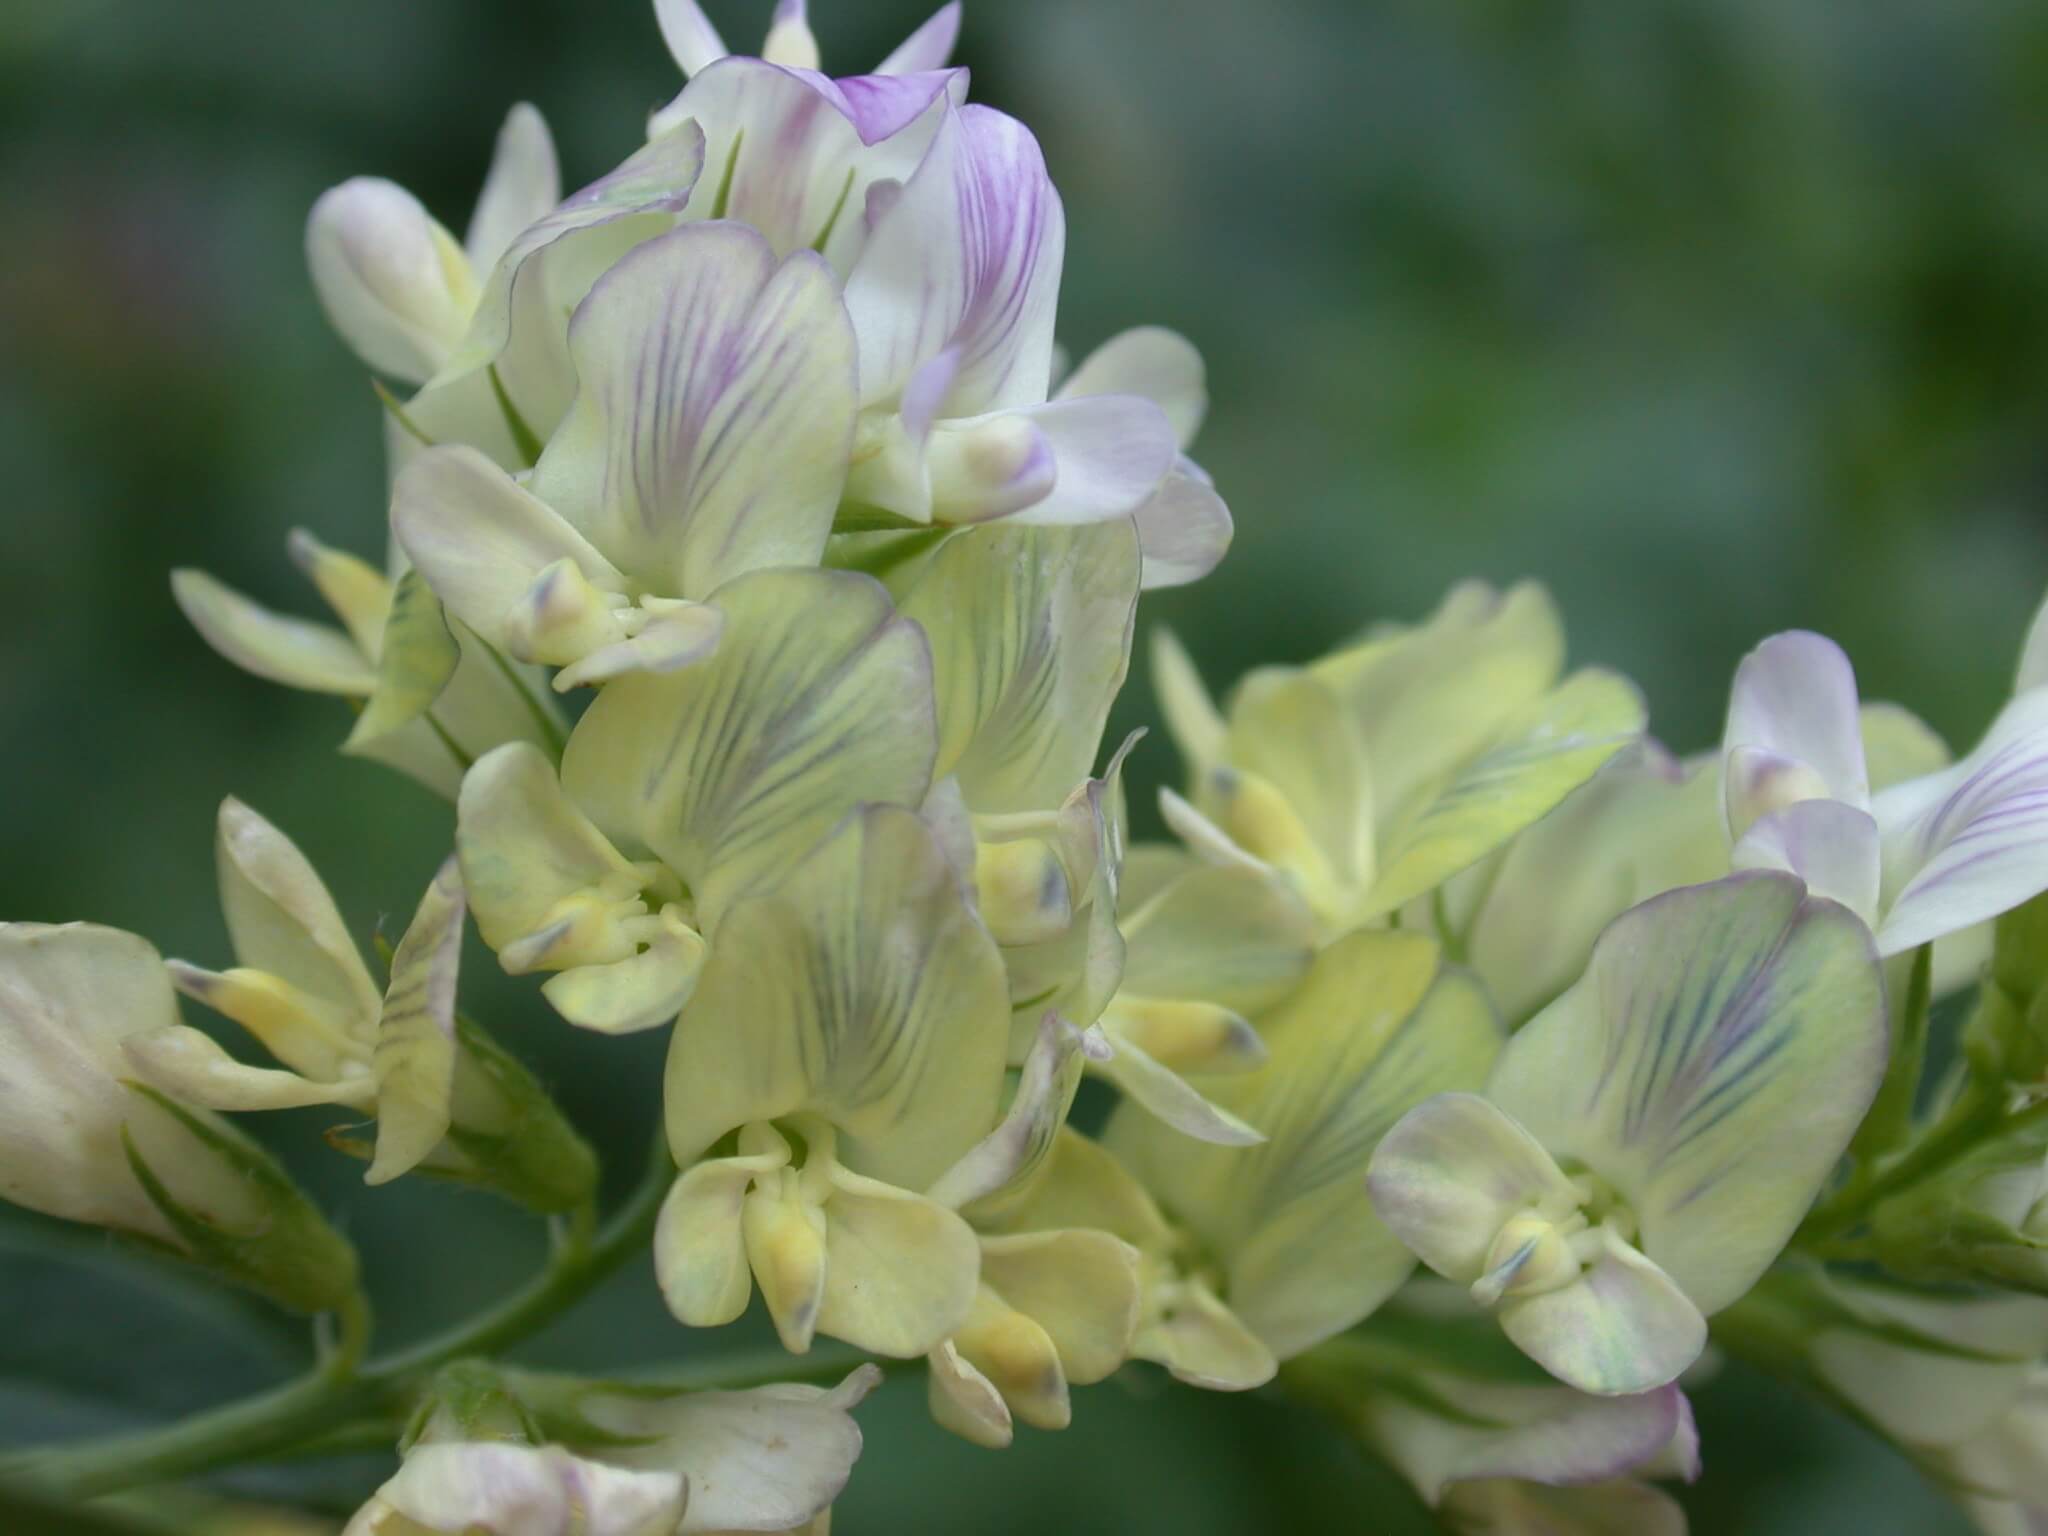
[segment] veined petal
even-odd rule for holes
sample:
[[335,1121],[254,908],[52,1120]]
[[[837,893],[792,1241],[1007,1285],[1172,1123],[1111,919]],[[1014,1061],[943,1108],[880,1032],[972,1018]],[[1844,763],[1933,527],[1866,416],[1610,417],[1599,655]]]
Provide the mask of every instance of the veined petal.
[[463,445],[430,448],[406,466],[393,489],[392,520],[394,535],[449,610],[486,640],[521,659],[563,661],[625,636],[603,594],[623,594],[628,584],[620,571],[557,512],[524,489],[481,453]]
[[1152,590],[1186,585],[1206,575],[1219,564],[1231,544],[1234,528],[1231,513],[1204,472],[1183,457],[1133,514],[1143,556],[1142,588]]
[[555,148],[544,118],[532,105],[522,102],[511,107],[497,137],[491,164],[465,236],[465,249],[473,271],[482,274],[491,272],[520,233],[547,215],[561,199],[560,174]]
[[1684,1290],[1657,1265],[1609,1231],[1597,1258],[1574,1280],[1554,1290],[1504,1299],[1499,1312],[1504,1333],[1522,1350],[1566,1384],[1597,1396],[1639,1395],[1670,1383],[1705,1349],[1707,1322]]
[[1196,437],[1208,405],[1204,366],[1197,348],[1177,333],[1159,326],[1143,326],[1124,331],[1103,344],[1082,361],[1060,386],[1057,398],[1098,395],[1134,395],[1154,402],[1166,415],[1183,451]]
[[846,300],[859,341],[862,406],[894,406],[920,365],[954,348],[959,362],[935,415],[961,417],[1034,405],[1047,399],[1052,350],[1052,328],[1064,243],[1064,216],[1036,143],[1024,126],[985,107],[948,111],[923,161],[878,221],[847,281]]
[[815,254],[802,253],[779,263],[765,239],[742,224],[690,224],[638,246],[595,283],[569,324],[569,349],[579,383],[575,402],[535,466],[532,489],[642,586],[660,595],[702,599],[731,577],[768,566],[817,564],[837,506],[852,441],[855,381],[853,333],[830,270]]
[[[1588,668],[1502,723],[1497,736],[1418,806],[1413,816],[1390,825],[1383,820],[1379,872],[1368,905],[1372,913],[1388,911],[1440,884],[1551,811],[1621,749],[1640,736],[1645,720],[1643,701],[1631,683],[1615,674]],[[1382,758],[1370,756],[1377,775]]]
[[667,1126],[678,1163],[686,1166],[732,1127],[808,1110],[846,1134],[848,1159],[905,1188],[925,1188],[994,1125],[1010,1021],[1001,956],[978,923],[933,836],[912,811],[874,806],[855,815],[770,892],[743,900],[726,915],[671,1045],[665,1092]]
[[198,570],[187,568],[172,572],[172,589],[178,605],[209,646],[237,667],[289,687],[353,697],[368,697],[376,686],[377,672],[348,635],[334,627],[273,613]]
[[688,884],[707,935],[739,891],[788,869],[857,802],[917,805],[927,793],[935,747],[929,649],[918,627],[895,614],[881,586],[863,575],[819,570],[771,570],[740,577],[714,596],[726,616],[725,635],[715,655],[675,674],[625,676],[608,684],[580,721],[565,751],[562,780],[572,799],[616,840],[653,849]]
[[2048,888],[2048,689],[2035,688],[2011,700],[1974,751],[1946,771],[1883,790],[1872,803],[1883,841],[1887,911],[1878,932],[1880,952],[1894,955],[1996,916]]
[[[1144,509],[1180,460],[1172,427],[1163,410],[1135,395],[1095,395],[1060,399],[1016,412],[1033,426],[1049,453],[1054,477],[1049,491],[1010,515],[1025,525],[1083,525],[1132,516]],[[945,521],[943,505],[935,514]]]
[[1860,1122],[1884,1069],[1887,1038],[1882,980],[1868,932],[1844,907],[1808,897],[1796,878],[1751,871],[1656,897],[1615,920],[1596,946],[1585,977],[1511,1039],[1495,1065],[1488,1094],[1557,1158],[1575,1158],[1616,1191],[1638,1220],[1641,1248],[1707,1316],[1739,1298],[1784,1245]]
[[1364,1173],[1381,1136],[1415,1104],[1437,1092],[1477,1088],[1498,1047],[1499,1029],[1482,992],[1465,977],[1438,977],[1439,953],[1434,943],[1414,935],[1366,930],[1351,935],[1322,952],[1298,989],[1263,1021],[1272,1059],[1260,1072],[1207,1084],[1213,1099],[1268,1133],[1264,1146],[1230,1152],[1177,1140],[1126,1108],[1113,1115],[1105,1140],[1170,1211],[1200,1234],[1227,1267],[1231,1308],[1282,1359],[1367,1316],[1408,1274],[1413,1260],[1373,1212]]
[[122,1043],[129,1066],[147,1082],[180,1101],[208,1109],[234,1112],[303,1107],[316,1104],[344,1104],[367,1110],[375,1099],[375,1085],[367,1075],[339,1082],[316,1082],[289,1071],[247,1065],[232,1058],[210,1035],[181,1024],[141,1031]]
[[216,864],[223,910],[235,954],[244,966],[273,974],[337,1009],[367,1036],[382,1008],[382,994],[371,978],[330,894],[302,853],[278,829],[231,796],[222,802],[217,823]]
[[884,78],[832,80],[824,75],[752,58],[730,57],[707,67],[650,121],[650,136],[664,135],[691,121],[703,130],[705,172],[683,212],[691,220],[733,219],[761,233],[779,257],[807,248],[820,253],[845,275],[867,239],[872,188],[900,184],[912,175],[937,132],[944,104],[965,89],[965,71],[938,71]]
[[457,860],[452,854],[437,872],[393,954],[373,1058],[378,1123],[375,1156],[365,1180],[372,1185],[386,1183],[420,1164],[448,1132],[457,1052],[455,1021],[457,978],[466,913],[465,895]]
[[677,1319],[691,1326],[721,1326],[738,1318],[745,1310],[754,1288],[741,1225],[744,1201],[753,1182],[789,1163],[789,1145],[778,1137],[766,1150],[699,1162],[679,1175],[663,1202],[654,1239],[655,1272],[666,1303]]
[[1800,877],[1813,895],[1841,903],[1869,925],[1877,919],[1881,879],[1878,826],[1870,814],[1840,799],[1799,800],[1756,818],[1733,848],[1730,861],[1734,869],[1778,869]]
[[903,603],[904,615],[920,623],[931,642],[940,734],[936,776],[956,774],[968,805],[979,814],[1036,811],[1054,806],[1092,769],[1111,703],[1126,676],[1138,587],[1138,545],[1127,526],[1070,529],[987,528],[953,535],[943,542]]
[[1284,884],[1247,869],[1192,866],[1127,915],[1122,922],[1126,945],[1122,984],[1124,992],[1141,997],[1198,1000],[1253,1016],[1281,1000],[1305,975],[1315,948],[1314,919],[1296,894]]
[[[515,236],[487,278],[468,332],[435,378],[441,383],[481,369],[498,358],[514,335],[515,306],[542,308],[564,302],[573,307],[591,283],[631,241],[658,233],[687,205],[705,164],[705,135],[692,123],[683,123],[658,136],[608,174],[570,196]],[[589,232],[604,230],[615,225],[591,252],[600,260],[561,263],[577,269],[573,274],[544,271],[571,255]],[[544,324],[559,328],[559,318],[545,315]],[[545,289],[546,305],[535,305]]]
[[825,1204],[827,1257],[824,1289],[817,1321],[818,1331],[875,1353],[903,1359],[925,1354],[966,1321],[975,1297],[980,1258],[979,1242],[958,1214],[925,1197],[834,1164],[828,1169],[833,1191]]
[[1531,1207],[1564,1215],[1579,1207],[1580,1196],[1547,1151],[1518,1123],[1477,1093],[1455,1092],[1434,1096],[1409,1111],[1382,1139],[1370,1164],[1369,1190],[1378,1217],[1432,1270],[1468,1287],[1481,1276],[1498,1232],[1512,1218]]
[[957,40],[961,22],[961,0],[949,0],[911,34],[876,67],[874,74],[883,76],[907,74],[943,68],[949,60]]
[[[1769,638],[1746,656],[1735,675],[1723,741],[1724,754],[1740,749],[1758,750],[1805,766],[1821,783],[1827,795],[1861,810],[1869,807],[1869,782],[1865,766],[1855,672],[1842,648],[1822,635],[1792,630]],[[1727,788],[1731,836],[1739,839],[1755,820],[1786,802],[1743,792],[1740,777],[1731,775]]]
[[1466,763],[1501,740],[1507,723],[1534,711],[1562,674],[1565,647],[1562,623],[1553,601],[1541,587],[1524,583],[1502,594],[1478,582],[1453,588],[1434,615],[1417,627],[1381,631],[1316,663],[1314,669],[1352,704],[1374,769],[1375,806],[1384,845],[1397,827],[1416,817]]

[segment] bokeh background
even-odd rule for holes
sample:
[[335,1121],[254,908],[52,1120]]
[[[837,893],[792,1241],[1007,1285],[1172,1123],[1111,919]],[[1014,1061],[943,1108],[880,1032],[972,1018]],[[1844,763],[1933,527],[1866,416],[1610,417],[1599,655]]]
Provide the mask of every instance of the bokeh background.
[[[1076,353],[1141,320],[1177,326],[1208,354],[1214,407],[1199,452],[1237,512],[1238,547],[1210,581],[1148,601],[1141,625],[1171,622],[1218,683],[1259,661],[1304,659],[1376,618],[1418,616],[1458,577],[1541,578],[1569,612],[1576,658],[1621,666],[1647,688],[1657,733],[1683,749],[1713,740],[1731,666],[1760,635],[1795,624],[1825,629],[1850,647],[1869,694],[1906,700],[1961,745],[1990,717],[2048,566],[2048,10],[2024,0],[1635,0],[982,0],[967,20],[976,94],[1035,126],[1069,208],[1063,339]],[[384,519],[377,411],[360,368],[325,329],[302,270],[301,221],[320,189],[358,171],[394,177],[459,229],[506,105],[531,98],[554,124],[572,186],[611,166],[678,83],[642,0],[5,0],[0,23],[0,914],[116,923],[207,963],[227,954],[211,888],[211,815],[224,791],[246,798],[297,837],[363,926],[403,915],[449,842],[448,809],[377,767],[339,758],[340,706],[265,686],[216,661],[177,616],[164,572],[194,563],[279,606],[314,609],[282,546],[293,525],[374,556]],[[1320,1425],[1277,1401],[1221,1402],[1136,1374],[1081,1394],[1074,1429],[987,1455],[931,1429],[914,1380],[862,1410],[870,1447],[834,1529],[1218,1533],[1426,1528],[1407,1495]],[[0,1432],[34,1439],[178,1411],[278,1377],[301,1357],[298,1331],[111,1255],[103,1242],[5,1211],[0,1236]],[[1961,1526],[1897,1456],[1734,1366],[1699,1398],[1711,1475],[1686,1497],[1700,1533],[1944,1532]],[[341,1211],[369,1258],[389,1336],[414,1336],[507,1289],[540,1254],[533,1223],[487,1200],[407,1183],[371,1196],[318,1142],[312,1113],[271,1117],[263,1132]],[[654,1116],[658,1040],[592,1051],[478,956],[474,1009],[545,1073],[627,1177]],[[593,1368],[727,1347],[673,1326],[639,1265],[527,1352],[532,1360]],[[925,0],[818,0],[829,64],[865,68],[925,13]],[[343,1506],[373,1462],[266,1473],[243,1485]],[[710,4],[731,39],[753,45],[767,0]],[[1175,765],[1158,739],[1134,763],[1141,807]],[[1123,717],[1152,718],[1141,660]]]

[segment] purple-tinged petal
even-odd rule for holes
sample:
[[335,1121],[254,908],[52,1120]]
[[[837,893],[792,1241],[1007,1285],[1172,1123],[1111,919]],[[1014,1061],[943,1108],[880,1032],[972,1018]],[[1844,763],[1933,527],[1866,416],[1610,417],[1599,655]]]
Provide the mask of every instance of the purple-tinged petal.
[[894,407],[919,366],[949,348],[960,350],[961,364],[939,414],[962,417],[1038,404],[1046,399],[1052,359],[1052,327],[1064,247],[1064,215],[1036,142],[1021,123],[986,108],[972,106],[949,112],[921,165],[878,221],[847,281],[847,301],[860,340],[863,405]]
[[711,63],[728,55],[729,51],[716,29],[695,0],[655,0],[656,19],[663,41],[686,77],[694,76]]
[[1811,898],[1798,880],[1775,872],[1751,871],[1654,897],[1617,918],[1600,937],[1583,978],[1510,1039],[1494,1068],[1488,1094],[1557,1160],[1579,1162],[1634,1214],[1642,1250],[1709,1316],[1739,1298],[1777,1255],[1829,1175],[1867,1109],[1884,1069],[1888,1041],[1881,971],[1864,924],[1837,903]]
[[1879,931],[1880,952],[1892,955],[1964,929],[2009,910],[2048,888],[2048,689],[2035,688],[2009,702],[1977,748],[1951,768],[1881,791],[1873,805],[1883,841],[1887,912]]
[[1177,439],[1166,414],[1152,402],[1133,395],[1105,395],[1062,399],[1015,413],[1035,426],[1050,449],[1056,476],[1050,492],[1013,514],[1017,521],[1030,524],[1067,525],[1101,522],[1138,513],[1167,479],[1178,459]]
[[851,122],[864,145],[872,147],[907,129],[943,95],[958,104],[964,96],[967,72],[955,69],[896,75],[851,76],[835,80],[813,70],[798,71],[811,87],[833,104]]
[[1808,799],[1789,804],[1756,820],[1733,848],[1730,861],[1735,869],[1779,869],[1799,876],[1813,895],[1840,902],[1868,924],[1876,923],[1880,889],[1880,856],[1877,824],[1868,812],[1833,799]]
[[908,74],[943,68],[950,59],[960,31],[962,9],[960,0],[950,0],[911,34],[875,68],[874,74],[883,76]]
[[596,283],[570,323],[569,347],[580,385],[575,402],[534,469],[532,489],[644,587],[659,595],[701,599],[734,575],[774,565],[816,565],[838,503],[852,441],[855,386],[853,336],[830,271],[815,254],[802,253],[779,263],[765,239],[742,224],[690,224],[637,247]]
[[[559,257],[564,240],[628,220],[640,219],[649,235],[661,229],[660,216],[680,214],[688,204],[705,164],[705,137],[694,125],[682,124],[653,140],[605,176],[578,191],[512,239],[486,283],[468,334],[438,375],[437,382],[475,371],[494,361],[514,337],[514,306],[539,299],[527,290],[548,289],[544,311],[562,302],[572,306],[618,251],[610,241],[601,243],[601,261],[570,264],[575,272],[547,274],[548,281],[536,284],[535,259]],[[543,315],[555,327],[560,320]]]
[[1208,404],[1203,361],[1194,346],[1178,333],[1159,326],[1141,326],[1118,334],[1085,358],[1060,386],[1059,397],[1106,394],[1132,394],[1151,400],[1167,413],[1184,451],[1198,432]]
[[[1812,632],[1790,631],[1768,638],[1744,659],[1735,676],[1723,741],[1724,753],[1732,755],[1742,749],[1768,755],[1755,760],[1760,771],[1748,775],[1731,772],[1727,788],[1730,832],[1738,839],[1757,818],[1797,798],[1811,798],[1815,789],[1859,809],[1868,809],[1869,793],[1854,671],[1846,655],[1834,642]],[[1767,771],[1776,759],[1801,767],[1804,774]]]
[[1198,465],[1183,457],[1147,500],[1134,513],[1142,554],[1142,588],[1150,590],[1186,585],[1202,578],[1219,564],[1233,539],[1234,527],[1228,508]]
[[940,126],[943,105],[965,91],[965,71],[948,71],[884,80],[839,80],[746,57],[731,57],[707,68],[650,121],[650,134],[661,136],[693,120],[704,135],[706,171],[686,209],[689,219],[731,218],[757,228],[781,256],[802,248],[818,249],[844,274],[867,238],[869,192],[879,183],[901,183],[917,169]]

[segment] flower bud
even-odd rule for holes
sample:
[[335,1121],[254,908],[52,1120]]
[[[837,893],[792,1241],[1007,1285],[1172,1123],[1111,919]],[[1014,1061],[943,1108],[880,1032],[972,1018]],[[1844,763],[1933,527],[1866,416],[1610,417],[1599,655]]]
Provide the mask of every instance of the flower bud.
[[327,191],[314,205],[307,227],[307,256],[316,291],[330,321],[359,357],[374,369],[417,384],[437,373],[465,332],[479,296],[476,278],[462,249],[409,192],[386,180],[359,176]]
[[171,1252],[298,1311],[330,1310],[355,1290],[356,1255],[266,1154],[207,1112],[193,1110],[146,1086],[130,1082],[122,1041],[133,1034],[177,1025],[176,999],[158,955],[139,937],[97,925],[0,924],[0,1197],[56,1217],[101,1225]]

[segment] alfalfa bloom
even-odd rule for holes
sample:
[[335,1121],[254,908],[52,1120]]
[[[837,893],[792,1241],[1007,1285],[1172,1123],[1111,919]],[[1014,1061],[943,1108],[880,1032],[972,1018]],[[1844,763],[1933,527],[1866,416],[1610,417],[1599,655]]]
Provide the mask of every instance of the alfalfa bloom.
[[996,1125],[1011,1018],[1001,958],[931,832],[912,812],[880,806],[856,813],[777,885],[740,900],[721,919],[706,965],[672,1038],[664,1101],[669,1140],[681,1173],[666,1204],[656,1239],[657,1268],[670,1308],[686,1323],[715,1326],[740,1316],[757,1281],[786,1346],[801,1353],[819,1331],[883,1355],[921,1355],[967,1322],[976,1294],[980,1251],[974,1232],[952,1209],[922,1194]]
[[415,573],[392,578],[353,555],[327,547],[302,530],[292,534],[289,550],[340,622],[335,626],[273,612],[196,568],[172,572],[172,591],[184,614],[214,650],[244,671],[296,689],[337,696],[355,703],[359,712],[342,751],[385,763],[451,799],[469,762],[498,745],[515,740],[553,747],[565,728],[534,671],[511,666],[464,626],[448,624],[440,603]]
[[1527,585],[1503,594],[1476,585],[1458,588],[1424,625],[1371,638],[1303,668],[1263,668],[1243,678],[1219,714],[1179,647],[1162,637],[1154,656],[1162,707],[1188,767],[1188,796],[1162,791],[1162,810],[1173,829],[1205,860],[1248,868],[1289,884],[1305,900],[1330,938],[1396,910],[1476,862],[1549,812],[1641,732],[1644,708],[1632,685],[1612,674],[1591,668],[1563,677],[1563,631],[1547,595]]
[[1656,897],[1619,918],[1599,940],[1585,977],[1514,1036],[1497,1058],[1485,1092],[1442,1095],[1420,1105],[1387,1135],[1373,1158],[1369,1183],[1377,1213],[1426,1264],[1496,1309],[1509,1338],[1563,1382],[1595,1394],[1643,1393],[1673,1380],[1705,1347],[1706,1318],[1742,1297],[1784,1246],[1859,1125],[1883,1074],[1887,1040],[1883,983],[1868,932],[1854,915],[1781,874],[1750,873]]
[[1414,1259],[1373,1214],[1359,1175],[1378,1137],[1412,1105],[1433,1093],[1480,1083],[1500,1041],[1491,1010],[1470,980],[1440,971],[1437,946],[1417,936],[1368,931],[1331,947],[1287,1001],[1261,1019],[1272,1059],[1257,1072],[1206,1084],[1223,1108],[1266,1133],[1257,1147],[1226,1147],[1191,1140],[1140,1106],[1125,1104],[1114,1114],[1101,1145],[1065,1132],[1038,1180],[991,1230],[1094,1228],[1121,1236],[1140,1252],[1141,1308],[1131,1352],[1198,1386],[1239,1391],[1270,1380],[1279,1363],[1364,1318],[1402,1283]]
[[415,1419],[399,1469],[354,1517],[344,1536],[680,1536],[684,1533],[808,1531],[844,1486],[862,1447],[851,1411],[881,1378],[875,1366],[860,1367],[834,1388],[777,1384],[744,1391],[681,1392],[649,1386],[507,1372],[467,1362],[444,1369]]
[[174,960],[166,968],[178,990],[244,1026],[283,1066],[257,1068],[234,1059],[208,1034],[174,1021],[139,1030],[124,1043],[136,1073],[182,1099],[216,1110],[245,1111],[333,1104],[376,1114],[378,1137],[367,1181],[380,1184],[418,1167],[491,1184],[540,1209],[566,1209],[587,1195],[595,1173],[588,1151],[548,1104],[535,1083],[475,1031],[458,1029],[455,1007],[457,971],[466,905],[453,859],[439,871],[392,955],[388,986],[375,982],[328,891],[304,856],[278,829],[232,797],[221,805],[216,846],[221,900],[239,966],[216,972]]
[[2031,642],[2011,700],[1973,751],[1953,765],[1871,792],[1859,720],[1856,682],[1849,660],[1836,644],[1813,633],[1791,632],[1769,638],[1746,658],[1737,674],[1724,745],[1727,815],[1738,867],[1788,868],[1871,923],[1882,955],[1901,953],[1981,924],[2048,888],[2048,683],[2034,675],[2036,642]]
[[177,1002],[161,960],[144,939],[96,924],[0,924],[0,1198],[59,1218],[103,1226],[194,1262],[299,1311],[323,1311],[341,1304],[356,1288],[356,1256],[268,1156],[213,1116],[134,1081],[123,1047],[143,1033],[177,1026]]

